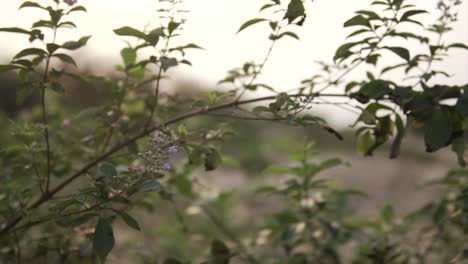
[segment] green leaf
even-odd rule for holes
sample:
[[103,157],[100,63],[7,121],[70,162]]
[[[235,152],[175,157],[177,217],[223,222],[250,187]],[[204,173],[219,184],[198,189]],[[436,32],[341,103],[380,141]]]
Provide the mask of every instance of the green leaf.
[[408,50],[408,49],[401,47],[384,47],[384,48],[389,50],[393,52],[405,60],[409,62],[410,60],[410,54]]
[[117,175],[117,171],[113,165],[109,163],[103,163],[99,168],[100,172],[105,176],[109,178],[113,177]]
[[53,43],[48,43],[46,46],[47,50],[49,54],[52,54],[61,47],[60,45]]
[[223,241],[215,239],[215,240],[212,241],[211,248],[211,254],[214,256],[219,256],[224,257],[229,256],[230,252],[229,248],[226,245]]
[[93,218],[97,216],[97,214],[93,212],[94,213],[89,213],[83,214],[71,220],[68,224],[69,227],[77,227],[86,223],[93,219]]
[[128,66],[136,63],[137,55],[135,49],[128,47],[121,50],[121,56],[125,65]]
[[77,65],[74,59],[70,56],[66,54],[60,53],[56,54],[55,54],[51,57],[55,57],[66,63],[68,63],[74,65],[76,68],[77,66]]
[[351,48],[361,43],[359,42],[349,42],[351,43],[346,43],[341,45],[336,51],[335,53],[334,60],[336,61],[339,59],[345,59],[354,53],[350,51]]
[[146,40],[147,36],[146,34],[138,30],[131,27],[125,26],[114,30],[114,33],[120,36],[130,36],[135,37]]
[[468,46],[463,43],[455,43],[451,44],[447,47],[450,48],[457,48],[468,49]]
[[102,262],[104,262],[106,258],[113,248],[115,243],[115,240],[113,232],[112,226],[109,220],[104,218],[100,218],[95,228],[94,236],[93,241],[93,247],[97,255],[98,255]]
[[290,24],[297,18],[302,17],[302,21],[298,22],[298,24],[302,24],[303,20],[305,17],[305,9],[302,0],[291,0],[289,4],[288,5],[287,10],[285,16],[286,19],[288,19],[288,23]]
[[256,19],[252,19],[248,21],[247,21],[243,24],[241,26],[237,32],[236,34],[253,25],[264,21],[268,21],[268,19],[260,18],[254,18]]
[[427,11],[423,10],[411,10],[407,11],[401,16],[400,21],[406,21],[410,20],[408,18],[415,15],[419,14],[428,13]]
[[33,55],[41,56],[45,56],[47,55],[46,51],[43,50],[38,48],[28,48],[21,51],[17,54],[14,57],[14,59],[22,58],[23,57]]
[[210,171],[214,170],[222,163],[222,159],[221,156],[217,150],[213,148],[211,148],[205,153],[204,162],[204,166],[206,171]]
[[178,63],[177,59],[174,58],[162,57],[161,56],[160,60],[163,71],[167,71],[170,68],[178,65]]
[[171,34],[182,24],[177,22],[171,21],[170,21],[168,25],[168,29],[170,35]]
[[47,87],[58,93],[63,93],[65,90],[64,86],[59,82],[57,82],[53,81],[55,82],[50,82]]
[[298,40],[300,40],[299,36],[296,33],[288,31],[286,32],[281,33],[278,37],[278,39],[282,38],[284,36],[288,36]]
[[399,115],[396,115],[396,119],[395,121],[397,132],[397,133],[392,144],[390,152],[390,158],[395,158],[399,155],[401,144],[406,132],[406,128],[403,122],[403,121]]
[[80,48],[87,44],[88,40],[92,37],[90,36],[85,36],[76,41],[71,41],[67,42],[62,45],[62,48],[70,50],[75,50]]
[[34,8],[47,9],[43,7],[37,3],[29,1],[27,1],[23,3],[19,8],[20,9],[30,7]]
[[438,108],[433,111],[430,121],[426,124],[424,129],[425,137],[426,151],[431,152],[435,151],[445,146],[449,141],[451,137],[453,129],[453,124],[451,119],[451,115],[448,109],[444,108]]
[[387,205],[381,210],[380,215],[381,213],[381,217],[386,223],[390,223],[393,222],[395,215],[395,213],[393,207],[389,205]]
[[369,21],[369,20],[361,15],[357,15],[352,18],[348,20],[344,23],[344,27],[359,26],[364,26],[369,28],[373,28],[372,27]]
[[467,164],[465,160],[465,155],[466,145],[464,136],[461,136],[457,138],[452,142],[452,151],[456,153],[459,165],[465,167]]
[[74,7],[67,12],[67,14],[69,14],[73,12],[81,11],[83,12],[87,12],[87,9],[85,7],[81,6],[76,6]]
[[121,217],[124,222],[130,227],[139,231],[141,230],[139,225],[137,221],[131,216],[123,211],[113,210],[119,217]]
[[183,264],[182,262],[174,258],[168,258],[162,263],[165,264]]
[[0,73],[1,73],[17,69],[20,69],[21,67],[14,65],[7,64],[5,65],[1,65],[0,63]]
[[9,28],[0,28],[0,32],[8,32],[15,33],[28,34],[28,36],[31,32],[27,30],[21,28],[15,27],[11,27]]
[[357,147],[359,154],[363,155],[364,156],[368,156],[372,154],[372,153],[369,152],[374,144],[374,140],[372,137],[372,136],[369,131],[367,131],[363,133],[359,135],[358,134],[357,143]]

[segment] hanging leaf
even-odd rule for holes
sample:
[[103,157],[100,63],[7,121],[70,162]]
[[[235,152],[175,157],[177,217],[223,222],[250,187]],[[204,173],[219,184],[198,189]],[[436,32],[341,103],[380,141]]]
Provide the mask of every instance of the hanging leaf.
[[[288,23],[290,24],[297,18],[303,17],[302,18],[302,23],[306,15],[305,12],[304,4],[303,4],[302,0],[291,0],[289,4],[284,18],[288,19]],[[300,24],[301,22],[297,23]]]
[[425,136],[426,151],[431,152],[435,151],[445,146],[449,141],[451,137],[453,129],[453,126],[450,113],[448,109],[444,108],[438,108],[432,113],[432,117],[426,125],[424,130]]
[[112,210],[120,217],[121,217],[124,222],[130,227],[139,231],[141,230],[139,225],[137,221],[131,216],[125,212],[116,210]]
[[113,232],[112,226],[109,220],[104,218],[100,218],[95,228],[94,236],[93,241],[93,247],[97,255],[98,255],[102,262],[104,262],[106,258],[113,248],[115,243],[115,240]]

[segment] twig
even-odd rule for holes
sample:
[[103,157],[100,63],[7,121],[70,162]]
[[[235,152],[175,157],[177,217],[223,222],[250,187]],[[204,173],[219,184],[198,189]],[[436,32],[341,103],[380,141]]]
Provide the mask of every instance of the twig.
[[[171,125],[192,117],[228,108],[262,101],[275,100],[277,96],[266,96],[257,98],[240,101],[235,101],[211,107],[206,108],[181,115],[165,122],[160,125],[142,130],[141,132],[116,145],[106,152],[89,162],[76,172],[64,180],[55,187],[42,195],[27,208],[32,209],[37,208],[51,199],[59,192],[80,177],[85,174],[91,169],[117,152],[131,144],[137,140],[148,135],[159,128]],[[0,237],[4,236],[12,230],[24,217],[24,215],[19,215],[6,224],[0,231]],[[289,96],[296,98],[313,96],[316,97],[347,97],[346,94],[293,94]]]

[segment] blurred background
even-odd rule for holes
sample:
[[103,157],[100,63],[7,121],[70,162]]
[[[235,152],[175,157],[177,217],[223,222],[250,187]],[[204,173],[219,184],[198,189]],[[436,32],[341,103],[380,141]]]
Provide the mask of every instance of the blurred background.
[[[401,156],[395,160],[388,159],[388,146],[380,149],[371,157],[360,157],[355,150],[354,133],[350,126],[358,116],[338,108],[321,107],[313,110],[341,131],[346,139],[340,143],[331,135],[317,129],[302,129],[269,123],[223,120],[239,132],[229,140],[223,150],[232,160],[220,169],[212,172],[197,171],[194,177],[210,190],[207,196],[238,191],[235,195],[228,195],[224,202],[225,210],[235,209],[240,217],[230,224],[235,227],[250,222],[260,225],[257,221],[275,207],[271,200],[251,194],[254,187],[266,182],[277,181],[261,176],[261,172],[270,164],[287,164],[286,154],[303,145],[307,137],[315,142],[319,160],[338,156],[349,163],[349,167],[343,166],[326,173],[343,185],[367,192],[370,196],[352,201],[356,209],[364,215],[376,215],[379,208],[387,204],[393,205],[400,214],[413,210],[439,194],[436,188],[422,188],[423,183],[443,175],[450,169],[457,166],[455,154],[446,149],[433,154],[425,153],[423,140],[419,131],[411,131],[403,144]],[[170,70],[172,79],[164,82],[162,91],[195,94],[216,88],[217,82],[226,76],[227,71],[249,61],[261,62],[270,44],[266,30],[267,25],[258,25],[236,35],[237,30],[242,23],[254,17],[263,17],[257,11],[264,1],[241,0],[186,0],[183,7],[188,10],[183,36],[178,40],[182,43],[192,42],[202,46],[204,50],[191,51],[188,56],[194,67],[182,66]],[[341,26],[357,10],[367,8],[371,1],[327,0],[317,0],[312,3],[308,2],[308,15],[305,26],[295,29],[302,40],[285,39],[276,46],[260,80],[269,83],[278,91],[285,91],[297,87],[301,80],[313,75],[321,68],[314,62],[321,61],[330,62],[337,47],[342,44],[348,32]],[[155,26],[159,24],[155,11],[158,7],[158,0],[78,0],[88,9],[88,14],[78,13],[73,17],[78,29],[59,34],[58,42],[78,38],[85,35],[93,35],[86,47],[74,54],[81,72],[111,76],[115,65],[120,62],[119,50],[127,44],[111,31],[124,25],[141,29],[149,25]],[[125,263],[136,247],[147,255],[196,250],[196,245],[183,245],[180,227],[173,224],[177,217],[172,206],[162,203],[157,205],[157,215],[138,208],[134,209],[144,233],[130,230],[122,224],[116,232],[117,248],[112,254],[110,263]],[[18,80],[14,74],[0,74],[0,142],[7,140],[10,121],[21,117],[25,112],[32,111],[39,101],[34,95],[21,107],[16,104]],[[65,109],[76,112],[85,107],[98,106],[106,99],[105,87],[83,87],[72,83],[59,104]],[[438,65],[451,74],[450,78],[433,80],[434,83],[463,84],[468,83],[468,52],[454,49],[448,59]],[[17,12],[20,0],[2,0],[0,12],[0,27],[18,26],[28,28],[38,17],[32,8]],[[0,64],[7,64],[17,52],[30,45],[23,36],[1,33],[0,38]],[[448,34],[447,41],[468,43],[468,3],[464,0],[459,9],[459,19],[452,32]],[[436,0],[412,1],[432,13],[422,15],[421,19],[425,24],[437,19]],[[189,218],[200,213],[198,207],[185,200],[179,207],[180,211]],[[362,79],[363,71],[358,69],[348,79]],[[204,241],[204,236],[191,236],[194,241]],[[415,44],[408,49],[417,50],[419,45]],[[209,119],[208,123],[221,122],[216,119]],[[207,225],[200,220],[199,226]]]

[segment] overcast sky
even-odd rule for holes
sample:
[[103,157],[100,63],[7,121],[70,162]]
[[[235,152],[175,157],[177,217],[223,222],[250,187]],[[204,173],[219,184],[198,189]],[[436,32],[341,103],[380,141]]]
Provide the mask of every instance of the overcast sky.
[[[257,25],[237,35],[235,34],[240,25],[247,20],[262,15],[257,13],[260,6],[269,1],[263,0],[185,0],[185,6],[189,11],[184,32],[184,40],[195,43],[205,48],[204,51],[191,51],[188,57],[194,65],[192,68],[184,66],[176,70],[178,78],[195,81],[208,86],[212,85],[224,77],[229,69],[240,66],[247,61],[261,61],[269,46],[267,25]],[[279,42],[274,51],[262,77],[279,90],[286,90],[297,87],[300,81],[314,74],[316,70],[313,62],[319,60],[330,62],[336,49],[343,41],[349,30],[343,29],[342,25],[356,10],[368,8],[371,0],[315,0],[313,4],[308,0],[308,16],[305,25],[295,31],[301,36],[301,41],[286,39]],[[155,11],[158,7],[158,0],[78,0],[88,9],[88,13],[76,13],[74,20],[79,28],[75,30],[64,30],[59,36],[59,40],[69,40],[85,35],[93,35],[87,47],[80,51],[77,61],[82,65],[89,64],[103,72],[110,71],[119,60],[119,49],[125,45],[121,38],[113,33],[113,29],[127,25],[137,28],[142,28],[149,23],[154,26],[159,25],[158,16]],[[22,1],[14,0],[1,0],[0,19],[0,27],[19,26],[29,27],[37,18],[35,11],[30,9],[16,10]],[[455,76],[448,81],[459,85],[468,81],[468,52],[454,51],[449,59],[442,66]],[[21,47],[27,47],[28,43],[24,36],[2,33],[0,37],[0,62],[7,63]],[[460,8],[459,20],[448,39],[454,41],[468,43],[468,4],[464,1]],[[435,8],[437,0],[407,0],[431,11],[431,15],[421,15],[419,18],[426,22],[433,21],[437,15]],[[410,48],[417,49],[417,44]]]

